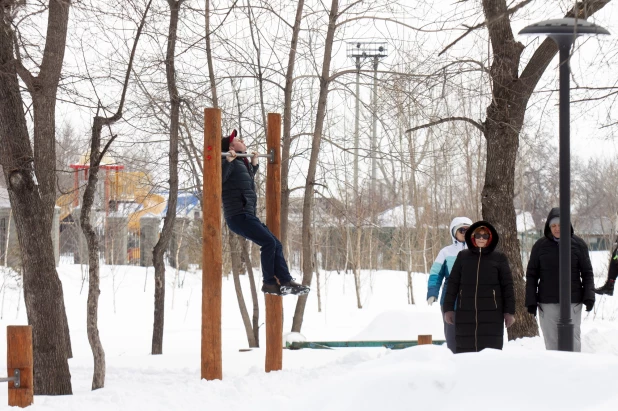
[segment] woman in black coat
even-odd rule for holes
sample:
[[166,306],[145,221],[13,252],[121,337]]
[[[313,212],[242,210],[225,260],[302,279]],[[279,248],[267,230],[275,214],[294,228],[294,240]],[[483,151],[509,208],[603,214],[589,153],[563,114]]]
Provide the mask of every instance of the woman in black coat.
[[[465,240],[469,249],[460,252],[455,261],[448,282],[444,305],[445,321],[451,324],[455,322],[456,332],[456,353],[481,351],[485,348],[503,349],[504,326],[509,327],[515,320],[515,299],[512,276],[506,256],[495,249],[499,240],[498,233],[492,225],[485,221],[479,221],[470,226],[465,235]],[[458,312],[454,322],[454,310]]]

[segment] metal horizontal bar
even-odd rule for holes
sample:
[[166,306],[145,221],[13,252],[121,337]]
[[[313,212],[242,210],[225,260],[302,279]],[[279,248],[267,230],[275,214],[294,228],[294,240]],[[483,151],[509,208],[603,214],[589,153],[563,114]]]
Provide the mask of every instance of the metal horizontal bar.
[[[275,159],[275,150],[271,148],[269,151],[269,154],[258,154],[257,157],[269,158],[268,159],[270,164],[274,163]],[[236,157],[243,158],[248,158],[253,157],[253,154],[245,153],[236,153]],[[231,156],[229,152],[222,152],[220,156],[225,157]]]
[[14,383],[15,388],[19,388],[20,384],[20,371],[19,369],[15,369],[14,372],[14,377],[0,378],[0,382],[9,382],[13,381]]
[[[240,158],[248,158],[253,157],[253,155],[248,153],[236,153],[236,156]],[[270,154],[258,154],[257,157],[263,157],[267,158],[270,157]],[[221,153],[222,157],[226,157],[230,156],[230,153],[228,152],[223,152]]]

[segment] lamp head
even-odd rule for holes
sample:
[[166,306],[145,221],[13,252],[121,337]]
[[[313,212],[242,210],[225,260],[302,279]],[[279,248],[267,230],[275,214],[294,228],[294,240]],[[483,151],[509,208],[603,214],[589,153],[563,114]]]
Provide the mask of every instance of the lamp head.
[[532,24],[526,27],[519,32],[520,35],[548,35],[552,37],[559,36],[601,35],[610,35],[609,31],[602,27],[582,19],[568,18],[564,18],[560,19],[547,20]]

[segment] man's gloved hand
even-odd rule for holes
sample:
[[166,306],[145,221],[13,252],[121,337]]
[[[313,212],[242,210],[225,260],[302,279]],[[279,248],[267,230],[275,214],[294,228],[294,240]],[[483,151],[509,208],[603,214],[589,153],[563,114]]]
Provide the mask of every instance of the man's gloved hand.
[[427,299],[428,306],[429,304],[430,306],[437,300],[436,297],[432,296]]
[[537,305],[531,305],[527,307],[527,311],[534,316],[536,316],[537,312]]
[[455,312],[453,311],[448,311],[444,313],[444,320],[447,324],[452,325],[456,324],[455,323]]
[[230,162],[234,161],[237,157],[235,150],[231,149],[227,152],[229,152],[229,154],[226,158],[227,161]]
[[504,319],[506,328],[509,328],[515,321],[515,316],[512,314],[508,313],[504,313]]
[[586,311],[588,312],[592,311],[592,310],[594,306],[595,301],[593,300],[586,300],[585,299],[584,304],[586,307]]

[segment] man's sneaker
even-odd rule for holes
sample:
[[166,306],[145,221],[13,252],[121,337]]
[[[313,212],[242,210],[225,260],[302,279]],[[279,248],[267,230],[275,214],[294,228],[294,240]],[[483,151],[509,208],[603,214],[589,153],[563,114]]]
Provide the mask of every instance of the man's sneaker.
[[281,289],[279,285],[275,283],[276,284],[263,284],[261,290],[263,293],[268,294],[281,296],[282,294]]
[[599,288],[594,289],[594,293],[602,295],[605,294],[611,296],[612,296],[614,292],[615,280],[609,279],[608,279],[604,285]]
[[310,293],[310,288],[298,283],[291,279],[290,281],[282,283],[280,289],[282,295],[286,295],[290,294],[297,295],[304,295]]

